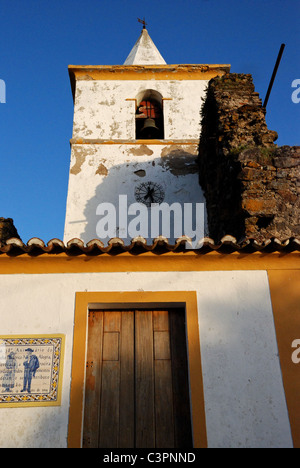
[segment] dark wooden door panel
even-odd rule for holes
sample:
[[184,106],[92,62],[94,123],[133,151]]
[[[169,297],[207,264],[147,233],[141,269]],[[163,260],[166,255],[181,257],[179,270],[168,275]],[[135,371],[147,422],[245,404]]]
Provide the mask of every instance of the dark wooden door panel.
[[121,332],[120,351],[121,357],[120,380],[120,417],[119,448],[130,448],[135,447],[135,395],[134,372],[134,312],[130,311],[125,313],[122,312]]
[[174,427],[175,447],[184,448],[191,448],[193,444],[189,396],[188,365],[186,347],[186,338],[185,315],[180,309],[172,309],[170,316],[170,336],[172,363],[172,373],[174,408]]
[[98,447],[98,443],[99,431],[98,431],[100,412],[100,401],[99,396],[101,391],[102,359],[103,320],[103,312],[89,312],[89,328],[86,370],[85,410],[84,426],[83,433],[83,448],[93,448]]
[[184,311],[171,309],[151,311],[147,310],[125,311],[90,311],[89,319],[84,426],[83,447],[90,448],[155,448],[192,447],[192,439],[189,406],[189,389],[188,384]]
[[155,448],[174,448],[174,434],[173,411],[173,393],[171,351],[170,340],[169,319],[169,315],[168,311],[153,311],[154,356],[155,390],[155,414],[156,426],[155,437]]
[[103,329],[102,373],[102,382],[101,386],[100,403],[99,446],[103,448],[118,447],[119,431],[119,426],[120,398],[119,394],[120,390],[120,352],[119,348],[121,324],[121,311],[104,312]]
[[153,318],[151,312],[143,311],[137,311],[135,314],[135,381],[136,403],[136,448],[153,448],[155,445],[155,421],[154,398],[154,380],[153,357]]

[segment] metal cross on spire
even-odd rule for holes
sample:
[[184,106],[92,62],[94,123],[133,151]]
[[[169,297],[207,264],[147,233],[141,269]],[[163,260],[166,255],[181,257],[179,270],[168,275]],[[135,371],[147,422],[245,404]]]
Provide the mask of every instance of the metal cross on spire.
[[146,29],[147,22],[146,24],[145,20],[145,16],[142,21],[140,18],[136,18],[139,20],[137,21],[143,24],[143,29]]

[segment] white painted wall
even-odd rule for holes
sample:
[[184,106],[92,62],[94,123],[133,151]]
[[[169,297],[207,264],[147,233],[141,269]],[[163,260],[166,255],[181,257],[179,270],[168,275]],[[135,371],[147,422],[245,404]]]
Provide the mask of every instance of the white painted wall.
[[[183,212],[184,203],[205,203],[205,199],[198,180],[197,151],[197,145],[123,145],[114,144],[110,145],[73,145],[71,160],[64,237],[65,244],[72,238],[79,238],[86,242],[98,238],[96,227],[100,219],[96,212],[98,205],[105,202],[112,203],[118,210],[119,202],[119,194],[127,196],[128,206],[136,201],[134,195],[135,187],[143,182],[152,181],[160,184],[165,192],[165,202],[171,205],[175,202],[180,203]],[[119,231],[113,237],[121,237],[130,244],[130,236],[124,237]],[[178,167],[177,152],[181,153],[181,162]],[[136,171],[144,171],[144,177],[139,176]],[[110,237],[100,239],[106,243]],[[170,241],[174,241],[174,236],[170,235]],[[152,242],[149,228],[149,242]]]
[[201,130],[201,119],[200,112],[202,107],[208,80],[154,80],[112,80],[106,81],[80,80],[76,82],[76,89],[74,111],[73,138],[108,139],[116,139],[135,140],[135,100],[140,92],[150,89],[157,91],[166,99],[163,104],[165,127],[165,139],[199,139]]
[[106,273],[24,275],[0,275],[1,334],[40,334],[65,333],[66,339],[62,400],[60,407],[17,408],[0,408],[0,447],[65,447],[67,438],[75,297],[76,291],[173,291],[197,291],[207,430],[209,447],[292,447],[292,441],[280,369],[267,275],[264,271],[237,272],[194,272]]
[[[201,118],[200,114],[207,85],[207,80],[189,80],[185,81],[165,80],[132,81],[124,80],[96,81],[89,80],[77,81],[74,112],[73,139],[91,139],[89,144],[72,144],[64,237],[65,243],[74,238],[79,238],[86,242],[99,237],[96,231],[96,225],[100,218],[96,216],[96,209],[99,203],[109,202],[118,207],[118,194],[128,194],[128,204],[135,202],[134,189],[138,184],[149,180],[161,184],[166,194],[165,203],[179,202],[183,208],[183,203],[204,203],[205,199],[198,180],[198,172],[196,160],[198,152],[197,143],[200,137],[201,127]],[[146,89],[155,90],[163,96],[165,139],[161,144],[149,145],[137,145],[132,143],[135,139],[135,99]],[[122,237],[126,243],[130,242],[131,236],[126,237],[118,233],[115,237]],[[135,172],[141,170],[145,171],[145,176],[139,177]],[[194,140],[194,144],[183,144],[181,140]],[[115,144],[100,143],[103,140],[114,140]],[[179,236],[169,235],[171,243]],[[99,238],[105,243],[109,240],[109,236]],[[147,238],[151,244],[152,238],[150,234]],[[175,145],[167,140],[178,141]],[[174,166],[179,163],[180,169]]]

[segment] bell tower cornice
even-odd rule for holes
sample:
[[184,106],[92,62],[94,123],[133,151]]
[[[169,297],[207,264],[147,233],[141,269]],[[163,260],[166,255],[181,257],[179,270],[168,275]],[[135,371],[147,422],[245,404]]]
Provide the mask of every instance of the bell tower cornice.
[[217,76],[221,76],[230,72],[230,64],[181,64],[169,65],[165,64],[163,65],[69,65],[68,69],[70,78],[73,95],[74,95],[76,81],[83,80],[169,80],[209,80]]

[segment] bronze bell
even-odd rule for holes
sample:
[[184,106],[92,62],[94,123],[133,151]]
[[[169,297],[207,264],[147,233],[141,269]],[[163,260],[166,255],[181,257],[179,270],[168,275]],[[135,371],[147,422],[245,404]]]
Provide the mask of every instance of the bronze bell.
[[159,128],[156,126],[155,121],[155,120],[151,118],[147,118],[145,121],[143,128],[141,129],[141,133],[143,136],[144,137],[152,138],[156,137],[159,132]]

